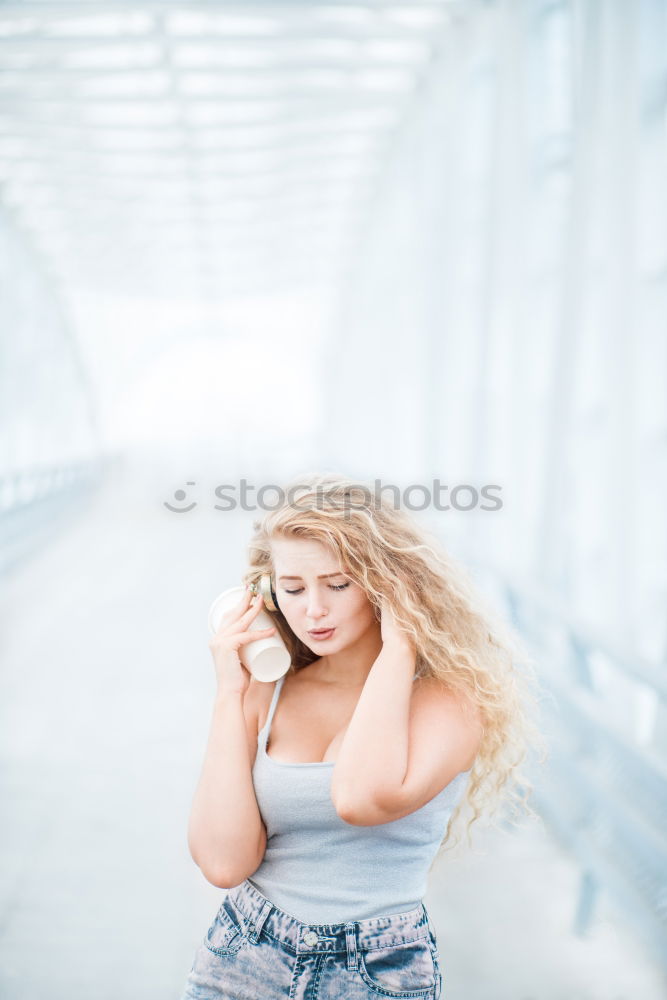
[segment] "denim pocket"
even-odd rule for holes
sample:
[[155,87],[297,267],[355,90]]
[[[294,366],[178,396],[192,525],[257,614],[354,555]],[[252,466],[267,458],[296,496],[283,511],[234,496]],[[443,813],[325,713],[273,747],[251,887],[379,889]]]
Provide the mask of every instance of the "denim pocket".
[[428,938],[423,937],[416,940],[400,943],[386,947],[359,950],[359,972],[367,987],[382,997],[407,998],[429,998],[434,996],[438,973],[433,949]]
[[212,924],[208,930],[204,943],[209,950],[219,956],[232,955],[239,951],[245,939],[244,929],[232,904],[225,898]]

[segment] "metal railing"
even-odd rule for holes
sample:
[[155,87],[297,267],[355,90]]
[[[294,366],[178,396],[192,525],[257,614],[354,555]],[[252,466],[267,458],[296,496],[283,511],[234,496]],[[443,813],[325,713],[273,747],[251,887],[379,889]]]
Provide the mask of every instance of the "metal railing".
[[[667,762],[656,742],[667,699],[667,680],[655,667],[628,653],[611,649],[608,643],[581,624],[573,621],[547,596],[523,582],[511,582],[499,574],[493,574],[514,625],[527,642],[539,666],[539,682],[554,697],[543,701],[543,719],[549,744],[549,760],[535,777],[533,800],[549,826],[582,866],[572,931],[583,937],[592,920],[599,892],[607,891],[663,966],[667,968]],[[624,694],[627,710],[620,719],[617,706]],[[606,668],[598,670],[600,659]]]
[[0,578],[54,534],[68,514],[75,512],[100,482],[102,474],[101,462],[87,461],[22,471],[0,477]]

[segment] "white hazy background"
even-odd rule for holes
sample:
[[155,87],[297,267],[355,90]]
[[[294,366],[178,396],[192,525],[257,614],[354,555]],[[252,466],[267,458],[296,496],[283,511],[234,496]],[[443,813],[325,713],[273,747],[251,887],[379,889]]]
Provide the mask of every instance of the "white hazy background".
[[[448,0],[359,3],[121,3],[12,0],[0,6],[0,584],[2,588],[0,994],[9,1000],[48,996],[58,1000],[179,1000],[193,956],[222,899],[188,857],[186,823],[207,736],[215,684],[205,620],[213,597],[239,580],[255,513],[216,510],[216,486],[283,484],[301,471],[336,471],[399,488],[529,644],[556,709],[544,711],[553,758],[535,773],[537,819],[518,830],[479,830],[475,851],[461,850],[435,866],[426,901],[437,928],[447,1000],[659,1000],[667,989],[666,843],[667,455],[667,9],[661,0]],[[437,510],[432,501],[434,480],[459,496],[459,509]],[[502,497],[501,510],[481,509],[485,484]]]

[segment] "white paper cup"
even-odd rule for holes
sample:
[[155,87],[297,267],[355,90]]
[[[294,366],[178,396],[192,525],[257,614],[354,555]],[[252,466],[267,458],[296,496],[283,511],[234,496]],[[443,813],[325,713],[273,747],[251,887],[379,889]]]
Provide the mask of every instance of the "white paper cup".
[[[291,663],[291,656],[271,617],[263,607],[251,624],[249,630],[255,631],[274,626],[277,631],[271,636],[263,637],[243,645],[239,649],[239,657],[242,663],[257,680],[264,682],[271,682],[277,680],[287,672]],[[243,587],[237,586],[224,591],[214,600],[209,611],[208,620],[209,629],[212,635],[217,632],[223,614],[238,605],[245,592]]]

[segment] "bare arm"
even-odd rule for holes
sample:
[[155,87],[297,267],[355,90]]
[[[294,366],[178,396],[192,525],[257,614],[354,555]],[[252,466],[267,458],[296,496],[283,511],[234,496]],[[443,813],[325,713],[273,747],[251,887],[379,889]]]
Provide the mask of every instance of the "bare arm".
[[439,681],[429,677],[413,683],[416,658],[414,646],[397,629],[390,613],[382,609],[383,648],[372,666],[340,748],[332,779],[332,800],[342,820],[357,825],[374,825],[400,818],[420,808],[465,769],[472,767],[483,731],[480,714],[472,703],[460,695],[447,691]]
[[256,716],[254,710],[256,686],[238,658],[238,647],[275,630],[246,631],[262,605],[261,597],[252,607],[248,593],[234,611],[225,615],[218,631],[209,644],[215,660],[218,685],[203,766],[192,804],[188,830],[188,845],[193,859],[209,882],[225,889],[239,884],[259,867],[266,847],[266,833],[254,791],[252,771],[256,749]]
[[385,643],[369,673],[354,712],[341,743],[333,773],[331,794],[335,806],[342,818],[350,821],[364,803],[375,804],[403,782],[408,765],[410,707],[416,656],[407,643],[394,646]]
[[248,745],[246,721],[243,710],[243,696],[238,692],[218,692],[214,704],[207,747],[200,777],[193,800],[188,830],[188,843],[191,855],[209,882],[220,887],[227,888],[237,885],[258,868],[266,849],[266,832],[258,807],[252,780],[252,761]]

